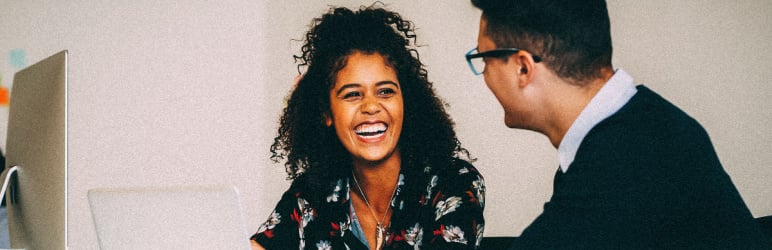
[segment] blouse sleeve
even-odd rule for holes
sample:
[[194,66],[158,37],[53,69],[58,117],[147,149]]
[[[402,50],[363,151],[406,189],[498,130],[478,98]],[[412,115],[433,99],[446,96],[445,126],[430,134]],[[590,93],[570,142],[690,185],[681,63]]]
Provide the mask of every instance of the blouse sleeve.
[[434,223],[432,223],[432,237],[430,241],[432,246],[437,246],[443,249],[475,249],[479,247],[484,229],[484,222],[483,213],[484,207],[485,187],[483,177],[471,164],[464,162],[462,166],[455,171],[436,179],[436,191],[432,196],[431,202],[434,213]]
[[290,190],[285,192],[273,211],[271,213],[268,219],[260,226],[258,230],[250,239],[254,240],[267,249],[278,249],[293,245],[298,246],[302,244],[300,237],[303,229],[304,213],[303,200],[299,198],[296,192]]

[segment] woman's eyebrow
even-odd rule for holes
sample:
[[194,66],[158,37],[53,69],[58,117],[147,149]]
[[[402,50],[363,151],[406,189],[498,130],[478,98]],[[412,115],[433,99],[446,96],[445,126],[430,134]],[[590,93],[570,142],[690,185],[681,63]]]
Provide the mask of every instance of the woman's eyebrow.
[[336,95],[340,95],[344,90],[351,88],[356,88],[361,87],[361,84],[357,83],[347,83],[349,84],[345,84],[338,89],[336,93]]
[[[345,84],[339,88],[336,92],[336,95],[340,95],[341,93],[347,89],[353,88],[357,88],[362,86],[362,84],[358,83],[347,83],[349,84]],[[389,80],[384,80],[386,81],[381,81],[376,83],[376,86],[389,85],[394,85],[397,89],[401,89],[400,88],[399,84],[393,81]]]
[[393,85],[398,89],[400,88],[398,83],[395,82],[390,80],[384,80],[386,81],[381,81],[377,83],[376,82],[376,86],[388,85],[389,84]]

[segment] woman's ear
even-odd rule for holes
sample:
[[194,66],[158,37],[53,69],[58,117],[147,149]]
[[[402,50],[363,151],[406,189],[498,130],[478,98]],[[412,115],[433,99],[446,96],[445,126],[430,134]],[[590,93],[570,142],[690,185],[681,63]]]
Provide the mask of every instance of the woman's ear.
[[333,123],[333,121],[331,117],[328,113],[324,113],[324,116],[323,114],[325,121],[325,123],[327,127],[331,127]]

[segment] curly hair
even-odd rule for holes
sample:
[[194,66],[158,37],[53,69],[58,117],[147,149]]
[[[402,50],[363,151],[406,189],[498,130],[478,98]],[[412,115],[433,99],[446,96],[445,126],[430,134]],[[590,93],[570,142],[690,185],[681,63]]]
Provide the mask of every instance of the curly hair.
[[469,153],[460,145],[453,128],[454,124],[445,110],[446,105],[436,94],[415,48],[416,37],[412,23],[404,19],[397,13],[371,6],[354,11],[344,8],[332,8],[320,18],[315,18],[305,36],[305,41],[300,54],[294,56],[299,72],[306,66],[305,73],[291,92],[280,120],[280,127],[271,147],[271,159],[277,163],[286,159],[285,170],[295,186],[310,194],[311,201],[320,199],[335,180],[351,175],[352,158],[337,137],[334,128],[325,125],[325,115],[330,113],[329,91],[334,87],[337,73],[345,67],[348,56],[356,52],[368,54],[377,53],[385,58],[388,65],[396,71],[403,95],[404,121],[398,144],[402,157],[403,173],[410,176],[424,176],[428,173],[450,167],[458,157],[469,157]]

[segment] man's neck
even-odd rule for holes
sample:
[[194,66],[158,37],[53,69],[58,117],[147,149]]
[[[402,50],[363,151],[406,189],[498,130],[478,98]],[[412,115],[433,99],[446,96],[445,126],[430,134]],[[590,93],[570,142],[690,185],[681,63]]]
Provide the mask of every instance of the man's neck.
[[551,84],[550,95],[548,99],[547,126],[543,132],[549,139],[552,145],[557,148],[568,130],[580,114],[598,92],[613,75],[613,69],[603,70],[602,77],[594,79],[581,85],[574,84],[559,78],[555,84]]

